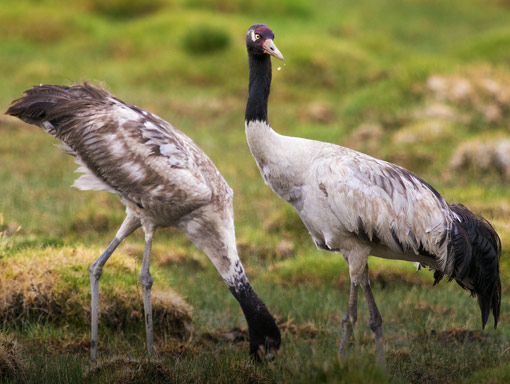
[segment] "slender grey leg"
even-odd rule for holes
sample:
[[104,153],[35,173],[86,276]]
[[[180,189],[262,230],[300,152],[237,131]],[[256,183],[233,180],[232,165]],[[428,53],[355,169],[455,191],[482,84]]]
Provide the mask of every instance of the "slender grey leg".
[[368,278],[368,265],[366,271],[366,277],[361,285],[365,295],[369,311],[370,316],[369,325],[371,329],[375,336],[378,363],[383,366],[385,366],[384,349],[383,337],[382,332],[382,317],[377,307],[370,285]]
[[99,293],[99,280],[102,274],[103,267],[118,245],[129,235],[140,226],[139,220],[133,216],[128,214],[112,242],[108,246],[102,254],[89,268],[91,288],[91,347],[90,356],[93,361],[96,357],[97,350],[98,330]]
[[348,346],[353,332],[353,328],[356,322],[357,318],[357,309],[358,287],[358,283],[351,283],[349,303],[347,312],[344,316],[342,320],[342,333],[340,345],[339,349],[339,353],[341,361],[345,361],[345,360],[349,346]]
[[151,288],[153,284],[153,279],[150,273],[150,257],[152,244],[152,240],[155,229],[151,226],[144,226],[145,236],[145,248],[143,257],[142,266],[139,276],[139,279],[142,286],[146,331],[147,347],[148,355],[150,356],[154,355],[155,349],[154,350],[153,335],[152,308],[151,297]]

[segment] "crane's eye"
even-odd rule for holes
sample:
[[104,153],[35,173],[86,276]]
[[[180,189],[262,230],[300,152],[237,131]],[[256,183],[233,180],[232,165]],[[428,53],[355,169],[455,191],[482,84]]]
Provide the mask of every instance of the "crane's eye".
[[257,33],[254,35],[256,40],[259,40],[261,38],[260,34]]

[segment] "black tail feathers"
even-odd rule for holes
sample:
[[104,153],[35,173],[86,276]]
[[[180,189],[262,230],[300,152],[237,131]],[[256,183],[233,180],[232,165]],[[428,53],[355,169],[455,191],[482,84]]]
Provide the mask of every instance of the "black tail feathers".
[[96,88],[85,82],[85,83],[72,86],[48,85],[44,85],[36,86],[24,92],[24,96],[12,102],[6,113],[7,114],[19,118],[28,123],[42,126],[43,122],[48,122],[54,126],[58,125],[61,121],[71,118],[70,114],[80,106],[84,104],[84,99],[89,102],[106,97],[108,93],[100,88]]
[[462,204],[451,204],[450,208],[457,215],[454,219],[450,246],[455,257],[455,268],[452,276],[460,286],[470,291],[472,295],[476,295],[481,312],[482,322],[482,327],[485,328],[491,309],[494,317],[494,326],[497,327],[500,312],[501,300],[501,283],[499,273],[499,260],[501,253],[501,242],[498,235],[490,223],[480,216],[476,216]]

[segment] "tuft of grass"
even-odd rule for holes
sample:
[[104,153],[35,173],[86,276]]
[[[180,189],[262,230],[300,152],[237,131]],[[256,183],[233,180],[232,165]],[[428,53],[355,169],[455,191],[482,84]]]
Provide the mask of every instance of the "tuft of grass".
[[20,344],[11,337],[7,336],[0,335],[0,381],[11,379],[19,375],[26,370],[26,362],[22,358],[22,352]]
[[161,362],[153,361],[138,360],[121,356],[114,356],[98,362],[85,372],[85,379],[93,381],[99,380],[104,372],[110,372],[110,380],[114,383],[138,383],[145,382],[155,383],[164,382],[171,374],[169,367]]
[[507,183],[510,181],[510,140],[503,138],[482,140],[478,139],[464,142],[457,148],[450,161],[449,165],[452,172],[458,173],[462,173],[466,176],[471,174],[482,180],[499,179]]
[[[46,323],[58,325],[72,325],[77,328],[81,328],[90,323],[89,294],[89,278],[88,267],[101,253],[97,250],[92,250],[81,247],[75,248],[65,247],[59,248],[47,247],[38,249],[24,248],[18,251],[15,257],[8,257],[0,259],[3,277],[0,283],[1,300],[0,305],[1,321],[21,323],[33,321],[42,321]],[[108,329],[129,328],[131,324],[141,324],[143,320],[143,306],[141,302],[141,294],[136,286],[135,260],[121,254],[109,260],[101,280],[100,309],[100,326]],[[156,286],[152,293],[153,301],[153,316],[156,333],[183,338],[188,337],[192,331],[191,320],[192,307],[168,287],[163,288]]]
[[473,375],[462,382],[464,384],[504,384],[510,382],[510,364],[506,363],[499,366],[483,369],[478,372],[474,373]]

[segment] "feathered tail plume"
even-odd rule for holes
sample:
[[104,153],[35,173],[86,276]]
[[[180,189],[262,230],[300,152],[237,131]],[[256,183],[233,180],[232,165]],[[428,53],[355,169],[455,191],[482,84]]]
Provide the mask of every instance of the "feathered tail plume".
[[482,327],[485,328],[491,309],[494,317],[494,326],[497,327],[500,312],[501,298],[501,285],[499,273],[499,260],[501,253],[501,241],[491,224],[483,218],[475,215],[462,204],[451,204],[450,209],[457,215],[454,219],[450,246],[455,258],[455,269],[453,277],[459,285],[470,291],[473,296],[477,296],[478,303],[480,307],[482,320]]
[[[59,137],[65,134],[65,130],[70,126],[69,122],[73,119],[74,113],[83,108],[87,105],[99,100],[103,100],[110,95],[105,91],[99,88],[96,88],[86,83],[72,86],[46,85],[35,86],[24,92],[25,96],[13,101],[6,113],[22,120],[28,123],[40,126],[54,136]],[[63,127],[64,132],[59,132]],[[56,132],[57,126],[59,131]]]

